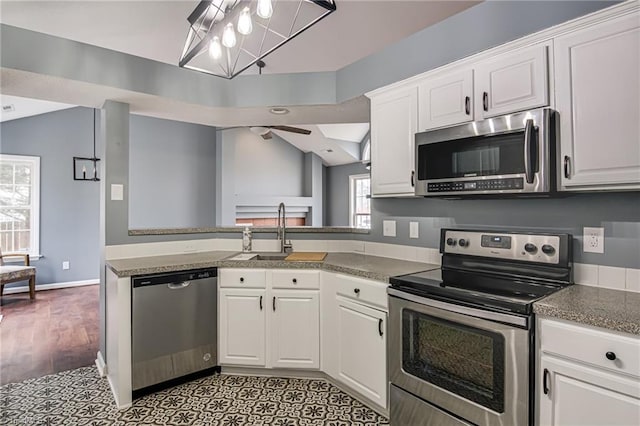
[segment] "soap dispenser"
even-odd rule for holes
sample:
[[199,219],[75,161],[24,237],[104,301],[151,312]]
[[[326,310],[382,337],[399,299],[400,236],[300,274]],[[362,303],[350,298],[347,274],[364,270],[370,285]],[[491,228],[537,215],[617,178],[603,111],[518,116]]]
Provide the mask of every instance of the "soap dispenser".
[[249,227],[245,227],[243,230],[242,241],[242,251],[245,252],[251,252],[252,248],[252,235],[251,231]]

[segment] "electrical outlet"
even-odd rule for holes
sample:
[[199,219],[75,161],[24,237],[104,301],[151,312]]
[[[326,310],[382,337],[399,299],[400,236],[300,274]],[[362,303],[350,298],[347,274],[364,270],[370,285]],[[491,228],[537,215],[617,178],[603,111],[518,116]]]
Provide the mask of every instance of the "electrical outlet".
[[410,222],[409,237],[413,239],[415,239],[419,238],[419,222]]
[[65,270],[69,270],[70,268],[70,262],[68,261],[63,261],[62,264],[62,269]]
[[596,253],[604,253],[604,228],[600,227],[583,227],[583,252]]

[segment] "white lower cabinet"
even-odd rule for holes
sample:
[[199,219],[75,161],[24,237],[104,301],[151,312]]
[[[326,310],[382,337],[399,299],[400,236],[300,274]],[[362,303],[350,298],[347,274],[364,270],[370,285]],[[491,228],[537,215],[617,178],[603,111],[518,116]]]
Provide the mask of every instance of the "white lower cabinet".
[[547,387],[541,387],[539,425],[544,426],[634,426],[640,424],[640,385],[637,380],[592,368],[572,362],[549,356],[542,355],[540,364],[542,373],[548,378],[542,380]]
[[356,391],[382,407],[387,407],[387,392],[388,384],[386,362],[386,335],[387,313],[348,300],[338,295],[337,299],[338,311],[338,331],[337,347],[338,355],[338,379]]
[[640,351],[640,339],[633,336],[607,332],[599,329],[553,320],[542,319],[539,323],[540,337],[540,348],[539,371],[537,383],[538,395],[538,426],[633,426],[640,425],[640,378],[638,374],[637,358]]
[[[219,359],[221,365],[246,366],[255,366],[275,368],[318,369],[320,365],[319,291],[314,289],[318,287],[320,271],[300,271],[293,273],[280,271],[244,269],[223,270],[220,275],[221,279],[219,294]],[[262,289],[228,287],[231,285],[248,284],[248,277],[253,277],[254,286],[263,285]],[[287,286],[303,285],[304,289],[287,289]],[[286,275],[287,280],[282,279],[282,274]],[[232,283],[224,282],[226,277]]]
[[271,318],[269,342],[271,346],[271,360],[270,365],[275,368],[305,368],[316,369],[320,367],[319,352],[320,333],[319,324],[319,292],[310,290],[272,290],[271,295]]
[[257,366],[265,366],[266,360],[265,344],[266,328],[266,312],[265,307],[266,291],[261,289],[247,289],[225,288],[219,290],[219,363],[224,364],[231,364]]

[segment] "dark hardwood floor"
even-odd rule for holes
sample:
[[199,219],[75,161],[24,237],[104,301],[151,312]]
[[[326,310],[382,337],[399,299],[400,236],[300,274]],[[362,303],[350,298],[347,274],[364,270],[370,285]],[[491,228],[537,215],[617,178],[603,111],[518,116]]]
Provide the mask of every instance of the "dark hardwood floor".
[[91,285],[80,287],[43,291],[37,291],[35,301],[30,301],[27,293],[4,295],[0,301],[0,314],[4,315],[0,323],[0,385],[11,383],[90,365],[95,361],[99,343],[99,285]]

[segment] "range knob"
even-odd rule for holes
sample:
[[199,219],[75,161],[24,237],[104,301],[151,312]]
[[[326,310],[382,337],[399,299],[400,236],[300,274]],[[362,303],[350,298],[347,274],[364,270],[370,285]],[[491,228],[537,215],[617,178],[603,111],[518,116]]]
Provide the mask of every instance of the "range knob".
[[531,254],[535,254],[537,251],[537,246],[531,243],[527,243],[526,245],[525,243],[524,249],[527,253]]
[[544,245],[543,245],[541,249],[543,253],[544,253],[549,256],[553,255],[555,253],[555,249],[553,246],[546,244]]
[[456,240],[452,238],[448,238],[446,241],[446,244],[450,246],[455,246],[456,244]]
[[458,242],[459,246],[462,247],[467,247],[469,245],[469,241],[464,239],[459,239]]

